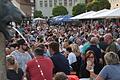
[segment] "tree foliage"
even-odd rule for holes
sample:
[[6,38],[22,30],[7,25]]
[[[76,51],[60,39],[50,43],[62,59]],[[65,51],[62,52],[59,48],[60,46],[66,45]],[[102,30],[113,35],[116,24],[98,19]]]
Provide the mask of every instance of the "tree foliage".
[[72,15],[75,16],[79,14],[84,13],[86,10],[86,5],[84,4],[78,4],[74,6],[72,10]]
[[34,13],[34,18],[43,17],[42,12],[43,11],[37,11],[37,9]]
[[69,14],[68,13],[67,9],[63,6],[57,6],[53,8],[52,13],[53,16],[65,15]]
[[110,9],[111,5],[108,0],[93,0],[93,1],[87,4],[87,11],[93,10],[94,11],[98,11],[104,9]]

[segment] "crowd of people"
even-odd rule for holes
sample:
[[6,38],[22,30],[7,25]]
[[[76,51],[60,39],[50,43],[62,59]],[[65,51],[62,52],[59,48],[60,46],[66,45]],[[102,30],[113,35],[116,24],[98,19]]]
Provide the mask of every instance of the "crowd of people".
[[70,80],[68,76],[69,75],[76,75],[79,79],[86,78],[90,79],[91,78],[98,80],[119,80],[120,78],[119,74],[120,72],[119,70],[120,66],[119,62],[120,52],[120,24],[111,22],[106,24],[104,23],[100,23],[96,21],[92,22],[84,21],[78,23],[80,24],[76,26],[67,24],[63,26],[48,26],[46,23],[46,26],[42,26],[38,24],[35,26],[31,26],[27,24],[24,24],[20,26],[16,24],[16,27],[21,34],[25,37],[25,39],[21,38],[21,36],[16,32],[12,30],[11,29],[11,34],[13,34],[12,38],[9,41],[6,46],[6,56],[7,74],[7,78],[10,80],[24,80],[25,78],[28,80]]

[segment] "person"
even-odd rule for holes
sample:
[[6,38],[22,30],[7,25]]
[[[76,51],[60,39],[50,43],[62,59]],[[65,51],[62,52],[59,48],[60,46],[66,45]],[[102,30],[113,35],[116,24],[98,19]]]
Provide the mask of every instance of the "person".
[[102,62],[103,61],[102,58],[102,54],[100,48],[97,47],[99,41],[97,37],[92,37],[90,41],[90,45],[87,49],[86,52],[90,50],[94,52],[94,72],[95,74],[99,74],[99,73],[103,67]]
[[23,80],[23,77],[24,73],[21,68],[18,68],[18,65],[13,56],[9,55],[7,55],[6,58],[6,65],[7,71],[6,69],[7,73],[7,78],[10,80]]
[[25,67],[27,62],[32,59],[29,53],[27,53],[28,47],[24,40],[25,39],[19,39],[17,40],[18,50],[14,50],[10,55],[11,55],[15,58],[18,63],[20,68],[25,72],[26,67]]
[[59,43],[52,41],[54,42],[50,42],[50,44],[48,46],[49,52],[50,50],[51,58],[52,62],[53,60],[54,65],[53,74],[57,73],[58,72],[63,72],[68,75],[70,74],[70,70],[69,63],[67,59],[68,58],[64,58],[66,57],[60,53],[59,48]]
[[62,72],[57,72],[54,77],[53,80],[68,80],[68,78],[66,74]]
[[119,50],[116,44],[113,39],[113,37],[111,33],[108,33],[104,35],[104,42],[107,43],[108,47],[107,45],[106,52],[110,52],[111,51],[117,53],[118,53],[118,49]]
[[45,45],[41,43],[36,47],[38,47],[44,50],[44,56],[49,57],[50,57],[50,55]]
[[104,67],[100,72],[96,78],[96,80],[120,80],[120,75],[119,77],[120,71],[120,65],[119,58],[117,54],[113,52],[109,52],[105,54],[104,58],[107,65],[105,66]]
[[53,65],[52,60],[48,57],[44,56],[44,50],[38,47],[39,48],[36,48],[34,52],[35,54],[35,58],[31,60],[27,63],[26,74],[28,75],[26,75],[28,80],[46,80],[44,79],[48,80],[52,80],[52,75],[53,77],[52,73],[53,75]]
[[70,66],[72,69],[72,71],[76,71],[76,65],[77,59],[75,53],[73,53],[71,47],[67,47],[66,50],[66,51],[68,55],[67,59],[68,59]]
[[72,50],[73,54],[75,54],[76,59],[76,63],[74,63],[75,68],[74,66],[74,68],[76,72],[76,74],[79,78],[80,76],[80,74],[81,70],[80,70],[82,63],[82,59],[81,54],[79,48],[79,46],[77,44],[73,43],[70,45]]

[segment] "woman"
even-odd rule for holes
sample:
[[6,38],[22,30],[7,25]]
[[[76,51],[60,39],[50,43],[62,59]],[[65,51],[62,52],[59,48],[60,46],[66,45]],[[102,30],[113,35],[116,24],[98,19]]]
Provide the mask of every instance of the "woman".
[[93,71],[94,63],[94,52],[90,50],[89,51],[88,50],[86,54],[85,57],[86,55],[85,59],[87,64],[86,69],[89,71]]
[[73,71],[77,71],[76,68],[76,64],[77,60],[76,56],[72,51],[71,47],[67,47],[66,50],[66,51],[68,55],[67,60],[68,58],[69,63],[72,68]]
[[21,68],[18,68],[18,65],[15,61],[14,57],[9,55],[7,55],[6,59],[7,73],[7,78],[10,80],[23,80],[23,76],[24,74]]
[[120,67],[119,58],[117,54],[113,52],[109,52],[105,54],[104,58],[107,65],[104,67],[96,78],[96,80],[120,80]]
[[77,60],[76,65],[76,74],[79,78],[80,76],[80,70],[82,62],[81,54],[79,48],[80,47],[76,44],[74,43],[69,46],[72,48],[72,51],[75,55]]

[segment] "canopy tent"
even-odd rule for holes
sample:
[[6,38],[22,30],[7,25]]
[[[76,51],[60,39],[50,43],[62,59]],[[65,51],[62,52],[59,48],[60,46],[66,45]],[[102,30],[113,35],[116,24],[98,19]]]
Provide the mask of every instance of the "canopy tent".
[[41,18],[34,18],[33,21],[39,21],[37,20],[41,21],[45,21],[45,19]]
[[61,21],[66,22],[72,21],[70,18],[72,17],[70,15],[66,15],[61,18],[60,19]]
[[86,16],[86,15],[94,13],[96,11],[88,11],[90,12],[83,13],[74,17],[70,18],[71,19],[80,19],[84,16]]
[[120,18],[120,8],[115,8],[117,9],[109,10],[109,11],[98,14],[94,15],[93,19],[94,18]]
[[93,16],[98,15],[102,13],[108,12],[110,10],[106,9],[105,9],[95,12],[92,13],[82,17],[82,19],[91,19],[96,18]]

